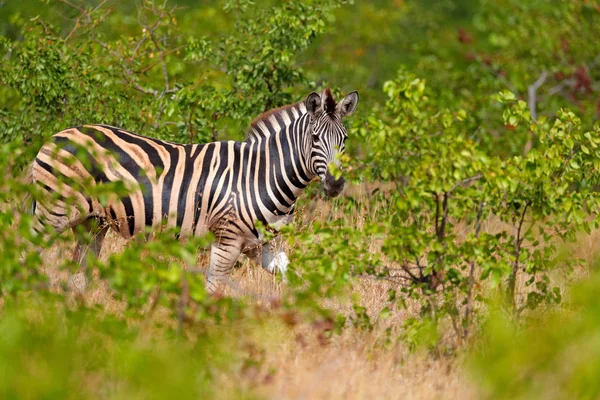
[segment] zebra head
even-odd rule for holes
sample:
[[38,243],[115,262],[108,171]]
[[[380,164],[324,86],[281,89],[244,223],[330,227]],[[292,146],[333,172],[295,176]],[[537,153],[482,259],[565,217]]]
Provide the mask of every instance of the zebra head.
[[339,156],[344,153],[347,133],[342,121],[344,117],[352,114],[356,109],[359,97],[356,91],[351,92],[338,103],[334,100],[330,89],[326,89],[320,94],[314,92],[309,95],[305,101],[306,108],[311,118],[309,130],[312,143],[309,164],[309,170],[321,179],[326,196],[333,197],[339,195],[344,188],[345,180],[342,175],[338,180],[329,172],[329,164],[340,165]]

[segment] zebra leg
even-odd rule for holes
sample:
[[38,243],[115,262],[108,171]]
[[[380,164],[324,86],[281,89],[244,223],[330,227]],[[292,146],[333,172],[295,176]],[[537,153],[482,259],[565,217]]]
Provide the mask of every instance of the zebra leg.
[[103,241],[108,230],[108,226],[101,220],[95,219],[87,219],[82,225],[87,231],[93,234],[91,242],[83,235],[78,232],[75,227],[73,228],[77,241],[73,254],[73,260],[80,265],[80,272],[69,276],[69,286],[77,292],[84,293],[87,285],[87,275],[88,253],[90,249],[96,259],[99,257]]
[[241,252],[241,244],[236,242],[228,243],[218,240],[211,245],[210,264],[206,281],[206,288],[209,293],[214,294],[219,290],[220,285],[226,281]]
[[276,239],[264,244],[262,250],[262,257],[261,264],[264,269],[270,273],[274,274],[278,271],[280,272],[284,281],[287,281],[286,275],[287,273],[287,268],[289,264],[289,260],[286,254],[283,250],[281,245],[277,245]]

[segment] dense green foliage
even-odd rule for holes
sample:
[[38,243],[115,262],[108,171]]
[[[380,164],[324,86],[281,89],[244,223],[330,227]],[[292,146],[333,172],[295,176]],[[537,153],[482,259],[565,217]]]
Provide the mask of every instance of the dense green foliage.
[[[600,125],[596,122],[600,106],[600,6],[593,1],[495,0],[360,2],[350,4],[343,0],[266,2],[232,0],[199,5],[191,1],[125,3],[113,1],[47,2],[27,1],[0,3],[0,166],[8,178],[0,182],[0,297],[2,301],[0,328],[0,392],[13,397],[62,397],[74,391],[90,398],[97,395],[65,370],[80,370],[112,385],[103,397],[146,398],[150,384],[156,393],[189,390],[188,396],[212,395],[217,374],[253,359],[238,348],[222,353],[232,327],[263,324],[253,298],[206,296],[196,254],[210,238],[178,243],[168,231],[149,241],[139,240],[92,267],[111,285],[111,295],[126,305],[124,315],[114,318],[71,299],[64,291],[52,287],[43,272],[45,260],[35,249],[50,246],[30,233],[31,220],[23,205],[26,194],[38,195],[20,179],[44,139],[66,127],[86,123],[106,123],[151,136],[190,143],[242,138],[250,120],[265,110],[298,100],[330,83],[337,94],[356,89],[362,94],[358,115],[348,124],[350,153],[342,158],[345,173],[354,183],[373,188],[364,196],[347,195],[330,202],[331,212],[323,219],[313,215],[315,201],[322,197],[314,185],[300,202],[297,222],[285,229],[294,273],[268,318],[320,320],[328,336],[347,327],[369,330],[393,313],[416,307],[418,311],[390,333],[394,340],[449,356],[467,342],[485,348],[473,363],[482,369],[490,395],[530,397],[552,373],[551,369],[568,359],[569,346],[584,346],[586,335],[594,337],[595,277],[564,311],[562,286],[576,268],[591,268],[588,261],[569,256],[569,247],[581,233],[597,229],[599,205]],[[575,373],[562,377],[560,393],[597,398],[596,365],[583,359]],[[383,309],[366,309],[354,292],[361,279],[372,279],[388,286]],[[151,316],[157,307],[165,307],[174,323],[156,329],[162,333],[139,344],[144,324],[158,324]],[[339,315],[325,305],[333,298],[351,305],[353,312]],[[524,372],[515,381],[506,369],[489,366],[490,361],[507,366],[515,361]],[[527,319],[526,330],[513,345],[511,330]],[[42,377],[33,389],[14,371]],[[555,334],[565,322],[570,325],[574,340]],[[545,361],[539,366],[518,355],[525,352]],[[504,320],[489,312],[488,304],[496,304]],[[49,238],[60,247],[70,237]],[[77,266],[66,260],[61,267],[74,272]],[[552,313],[538,328],[537,316]],[[150,364],[141,375],[138,363]]]

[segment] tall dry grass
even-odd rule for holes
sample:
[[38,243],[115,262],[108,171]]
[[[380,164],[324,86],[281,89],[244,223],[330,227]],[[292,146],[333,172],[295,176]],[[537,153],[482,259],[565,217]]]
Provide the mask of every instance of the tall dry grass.
[[[296,399],[396,399],[462,399],[478,398],[478,388],[463,365],[461,353],[452,358],[438,357],[411,351],[399,341],[384,346],[390,328],[394,334],[407,318],[418,316],[418,309],[409,305],[408,309],[394,311],[391,317],[379,323],[369,332],[351,326],[339,334],[323,340],[322,329],[312,323],[300,322],[292,327],[270,324],[267,332],[260,332],[258,339],[262,344],[259,366],[240,366],[233,375],[220,377],[224,397],[235,397],[246,389],[273,399],[287,398]],[[234,272],[232,279],[235,284],[228,294],[253,299],[277,299],[287,287],[271,275],[246,260]],[[579,270],[570,273],[557,273],[552,276],[553,281],[566,288],[570,281],[585,276],[596,263],[600,254],[600,230],[588,235],[582,235],[576,244],[565,245],[563,251],[586,260],[588,264]],[[376,312],[387,305],[390,283],[368,279],[356,279],[351,291],[359,296],[361,305]],[[85,302],[102,306],[107,312],[119,314],[126,306],[114,299],[107,284],[97,279],[84,296]],[[71,252],[68,243],[45,250],[45,267],[55,288],[64,285],[66,273],[56,269]],[[312,220],[343,216],[328,202],[319,200],[309,206],[298,216],[308,225]],[[366,204],[363,209],[343,217],[355,226],[359,226],[379,212],[381,204]],[[106,259],[109,254],[121,251],[127,243],[112,233],[108,234],[100,259]],[[346,299],[328,301],[327,306],[338,312],[351,315],[351,303]],[[497,219],[492,218],[482,223],[482,229],[487,232],[496,232],[508,227]],[[463,224],[456,224],[457,239],[467,235],[473,227]],[[363,196],[373,188],[352,188],[354,195]],[[380,242],[372,239],[370,251],[379,251]],[[240,340],[245,333],[233,334],[229,340]],[[201,256],[198,263],[207,265],[207,256]],[[164,312],[160,318],[168,318]],[[523,279],[519,284],[522,289]]]
[[[383,324],[377,325],[373,331],[368,332],[352,327],[344,330],[341,335],[333,335],[325,340],[321,335],[322,330],[313,323],[299,323],[292,327],[270,324],[268,332],[253,333],[262,344],[260,366],[250,368],[243,366],[237,369],[236,375],[219,377],[224,397],[234,398],[246,389],[272,399],[426,399],[435,398],[464,400],[476,397],[476,391],[459,359],[433,358],[425,354],[412,353],[403,345],[383,346],[387,327],[401,324],[408,312],[398,312]],[[247,261],[234,271],[232,279],[238,284],[232,295],[254,298],[277,298],[286,286],[264,270]],[[95,279],[84,295],[84,302],[102,306],[108,313],[121,314],[126,305],[114,299],[106,282]],[[356,283],[353,290],[360,295],[362,304],[369,309],[379,310],[385,306],[387,301],[387,288],[372,280],[361,280]],[[45,267],[55,287],[64,286],[68,273],[56,269],[71,252],[68,243],[62,246],[55,246],[44,253]],[[121,251],[126,242],[110,233],[100,259],[105,259],[113,251]],[[351,308],[348,303],[340,301],[327,304],[332,308],[341,312],[350,313]],[[234,341],[251,332],[243,332],[239,338],[231,337]],[[167,313],[163,312],[158,318],[166,318]]]

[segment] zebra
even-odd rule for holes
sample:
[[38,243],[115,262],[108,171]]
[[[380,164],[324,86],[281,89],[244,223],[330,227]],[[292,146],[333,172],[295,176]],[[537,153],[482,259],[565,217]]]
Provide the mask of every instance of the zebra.
[[[314,178],[321,179],[326,196],[334,197],[340,194],[345,184],[344,176],[335,177],[330,171],[330,164],[339,165],[339,155],[344,152],[348,135],[341,119],[355,112],[358,102],[358,92],[352,91],[338,103],[328,88],[320,93],[313,92],[302,101],[265,112],[252,121],[244,142],[222,141],[199,144],[180,144],[147,137],[107,125],[84,125],[59,132],[43,145],[31,166],[31,179],[49,200],[34,203],[33,212],[37,227],[51,226],[58,234],[81,225],[89,230],[96,229],[93,242],[78,240],[73,257],[85,268],[86,254],[91,249],[95,258],[99,255],[105,235],[110,227],[126,240],[144,232],[173,228],[179,237],[202,236],[211,232],[215,239],[210,246],[210,260],[205,283],[208,292],[215,293],[227,278],[241,253],[249,255],[271,273],[281,272],[284,276],[290,261],[284,252],[277,252],[273,241],[265,242],[263,226],[276,232],[284,225],[292,221],[296,200]],[[126,195],[102,200],[86,193],[82,181],[92,186],[112,182],[130,183],[134,188]]]

